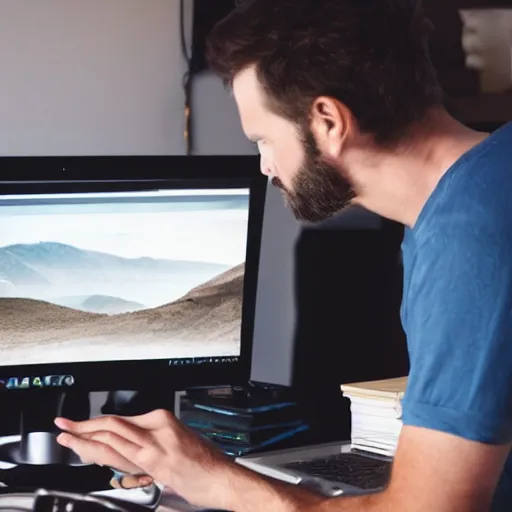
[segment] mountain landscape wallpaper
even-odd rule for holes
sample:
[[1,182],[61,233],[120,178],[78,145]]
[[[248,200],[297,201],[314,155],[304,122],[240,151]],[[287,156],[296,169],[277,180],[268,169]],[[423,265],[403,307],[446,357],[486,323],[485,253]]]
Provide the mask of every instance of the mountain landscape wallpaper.
[[0,359],[3,365],[223,356],[239,356],[241,316],[248,215],[248,195],[246,191],[178,191],[167,194],[124,194],[69,196],[0,196]]

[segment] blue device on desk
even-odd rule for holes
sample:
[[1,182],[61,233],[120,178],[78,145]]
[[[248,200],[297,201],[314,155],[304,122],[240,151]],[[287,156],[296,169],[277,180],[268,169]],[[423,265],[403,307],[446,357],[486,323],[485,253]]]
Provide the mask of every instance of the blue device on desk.
[[[111,391],[105,412],[142,413],[159,407],[174,408],[174,391],[194,386],[241,385],[249,380],[259,255],[266,183],[256,156],[218,157],[138,156],[114,157],[9,157],[0,159],[0,362],[0,406],[11,413],[12,425],[0,424],[0,481],[9,487],[52,488],[76,493],[116,497],[155,507],[160,492],[113,490],[107,485],[112,475],[111,469],[83,464],[73,453],[57,444],[53,418],[63,415],[80,421],[90,416],[89,392]],[[119,399],[123,392],[132,393],[126,402]]]

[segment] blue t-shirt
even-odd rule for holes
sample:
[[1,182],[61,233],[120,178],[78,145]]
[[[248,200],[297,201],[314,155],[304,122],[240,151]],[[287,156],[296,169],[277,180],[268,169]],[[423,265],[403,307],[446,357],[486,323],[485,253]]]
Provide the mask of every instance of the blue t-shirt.
[[[512,122],[499,129],[465,154],[446,172],[429,198],[412,229],[406,229],[403,243],[404,287],[401,315],[409,349],[410,369],[408,384],[403,403],[403,423],[438,430],[484,443],[507,443],[512,441]],[[512,458],[509,457],[494,499],[493,511],[512,510]]]

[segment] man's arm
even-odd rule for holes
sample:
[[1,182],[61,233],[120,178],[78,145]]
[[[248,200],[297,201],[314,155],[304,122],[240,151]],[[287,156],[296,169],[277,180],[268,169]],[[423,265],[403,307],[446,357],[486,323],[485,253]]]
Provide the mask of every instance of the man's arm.
[[301,488],[263,477],[233,462],[186,428],[166,411],[156,411],[143,416],[131,418],[103,417],[81,422],[59,419],[56,424],[68,432],[58,438],[60,443],[72,449],[85,460],[136,474],[142,472],[152,475],[156,480],[195,504],[239,512],[388,512],[477,512],[488,510],[504,463],[510,449],[510,445],[491,445],[468,440],[438,431],[411,426],[403,426],[388,488],[381,493],[359,497],[323,498]]
[[255,476],[249,472],[239,473],[231,487],[232,494],[229,498],[230,509],[239,512],[266,512],[270,509],[276,512],[360,512],[433,512],[480,512],[489,510],[495,489],[511,445],[488,445],[468,440],[438,431],[404,425],[393,466],[390,484],[384,492],[358,497],[344,497],[329,499],[314,499],[286,484],[274,483]]

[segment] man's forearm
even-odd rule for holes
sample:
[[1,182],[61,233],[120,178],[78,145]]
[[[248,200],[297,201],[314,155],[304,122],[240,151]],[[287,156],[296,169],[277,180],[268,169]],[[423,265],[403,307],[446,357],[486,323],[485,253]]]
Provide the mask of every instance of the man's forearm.
[[229,490],[225,509],[236,512],[303,512],[316,510],[326,499],[296,486],[265,477],[248,469],[239,467],[231,475],[227,483]]
[[229,489],[226,502],[226,509],[236,512],[371,512],[388,510],[384,493],[355,497],[326,498],[313,493],[300,487],[264,477],[245,468],[236,468],[228,478],[229,482]]
[[392,504],[388,494],[383,493],[358,496],[333,498],[325,500],[316,510],[319,512],[390,512],[398,512],[401,510]]

